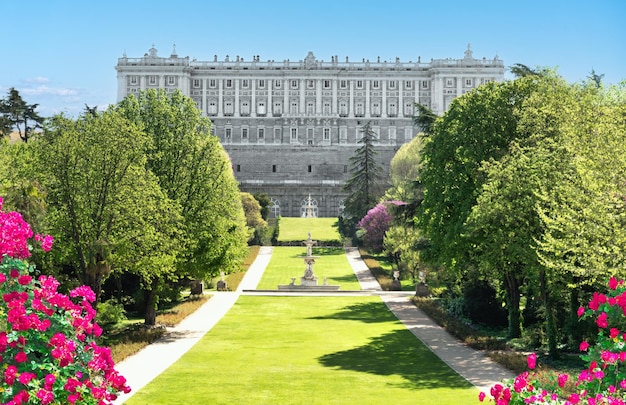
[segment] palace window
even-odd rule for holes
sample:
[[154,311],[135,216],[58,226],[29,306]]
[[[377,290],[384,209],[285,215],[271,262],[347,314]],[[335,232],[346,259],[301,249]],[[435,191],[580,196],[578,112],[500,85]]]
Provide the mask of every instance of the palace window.
[[290,114],[294,114],[292,115],[298,114],[298,103],[296,102],[292,102],[290,106]]
[[388,110],[388,115],[391,116],[396,116],[397,114],[397,106],[395,102],[391,102],[393,103],[389,103]]
[[358,116],[363,116],[364,114],[364,104],[361,102],[357,102],[355,106],[355,115]]
[[339,112],[340,116],[347,116],[348,114],[348,103],[345,101],[341,101],[339,105]]
[[388,84],[388,88],[391,89],[396,89],[397,82],[395,81],[389,81]]
[[362,89],[363,87],[363,82],[362,80],[358,80],[357,79],[356,84],[357,89]]
[[473,79],[469,78],[466,78],[465,81],[465,86],[468,87],[473,87]]
[[249,80],[245,79],[243,79],[242,82],[242,88],[246,88],[245,89],[249,88]]
[[446,80],[446,87],[453,87],[454,85],[454,79],[450,78],[449,78],[447,79]]
[[228,101],[224,103],[224,114],[227,115],[232,115],[233,113],[233,105],[232,101]]
[[272,172],[275,172],[273,173],[277,172],[277,165],[272,165]]
[[241,131],[241,136],[242,140],[247,140],[248,138],[248,128],[242,128]]
[[340,83],[340,88],[343,89],[347,89],[347,81],[345,80],[341,80]]
[[291,88],[293,89],[297,89],[298,87],[298,80],[291,80]]
[[373,80],[372,83],[372,88],[375,89],[379,89],[380,87],[380,81],[378,80]]
[[424,89],[428,89],[429,85],[429,82],[425,80],[424,79],[421,83],[422,88]]
[[208,104],[208,105],[207,113],[210,115],[216,115],[217,113],[217,103],[214,101],[210,101]]
[[412,116],[414,112],[414,107],[412,102],[406,102],[404,108],[404,115],[407,116]]
[[[156,76],[149,76],[149,84],[152,85],[156,85]],[[195,85],[194,87],[196,87]],[[199,87],[198,85],[197,87]]]
[[225,87],[228,88],[232,88],[232,79],[226,79],[225,83]]
[[176,84],[176,80],[175,76],[168,76],[167,79],[168,77],[167,84],[171,86]]
[[323,88],[326,89],[330,89],[331,87],[331,81],[329,80],[324,80],[323,83]]
[[376,102],[374,103],[372,103],[372,112],[371,110],[372,115],[377,116],[379,116],[381,113],[381,108],[380,103]]
[[264,138],[264,128],[258,128],[257,133],[258,138],[259,140],[263,140]]
[[265,101],[259,101],[257,105],[257,114],[260,115],[266,115],[266,108]]
[[291,141],[297,141],[298,137],[298,129],[296,128],[291,128]]
[[405,81],[405,89],[412,89],[413,85],[412,81]]
[[216,86],[216,80],[214,79],[210,79],[209,82],[209,88],[215,88]]
[[130,85],[136,85],[138,84],[138,80],[137,76],[130,76],[129,79]]
[[323,114],[326,115],[330,115],[331,113],[331,104],[327,102],[326,101],[323,105]]
[[280,141],[281,139],[281,128],[274,128],[274,140],[276,141]]
[[274,83],[274,88],[279,89],[283,88],[282,87],[282,81],[280,80],[275,80]]
[[276,115],[281,115],[282,113],[282,103],[280,102],[276,102],[274,103],[274,107],[273,114]]
[[226,128],[225,131],[225,137],[228,141],[229,140],[231,139],[232,129],[230,128]]
[[237,164],[236,167],[236,172],[240,172],[241,171],[241,167],[240,164]]
[[311,89],[315,88],[315,81],[313,80],[307,80],[307,88]]
[[330,141],[330,128],[324,128],[323,131],[323,137],[324,141]]
[[260,89],[264,89],[265,87],[265,80],[262,79],[258,81],[258,88]]
[[308,115],[312,115],[315,114],[315,106],[313,102],[308,102],[307,105],[307,113]]
[[250,109],[249,104],[247,101],[243,101],[241,104],[241,115],[249,115],[250,113]]

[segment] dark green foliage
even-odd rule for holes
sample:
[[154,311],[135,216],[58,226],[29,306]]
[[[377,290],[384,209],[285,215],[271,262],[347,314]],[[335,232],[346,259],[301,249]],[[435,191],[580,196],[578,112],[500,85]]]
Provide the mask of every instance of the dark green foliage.
[[494,327],[502,327],[507,325],[507,312],[503,307],[501,301],[496,296],[496,290],[486,282],[482,281],[476,281],[466,286],[463,292],[464,303],[466,312],[472,322]]

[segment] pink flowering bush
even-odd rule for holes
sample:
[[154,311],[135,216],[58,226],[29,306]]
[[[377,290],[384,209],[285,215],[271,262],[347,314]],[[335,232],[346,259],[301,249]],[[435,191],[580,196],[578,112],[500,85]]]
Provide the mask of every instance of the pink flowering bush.
[[[2,212],[2,199],[0,198],[0,347],[0,356],[3,366],[0,370],[0,404],[7,405],[30,404],[110,404],[120,392],[130,392],[126,380],[115,371],[109,349],[97,345],[94,340],[102,331],[94,320],[96,313],[92,305],[96,296],[89,287],[82,286],[72,290],[68,296],[58,292],[59,282],[50,276],[33,277],[34,269],[24,259],[30,256],[29,239],[33,238],[33,232],[18,212]],[[49,236],[35,235],[35,239],[46,252],[52,248],[53,239]]]
[[[553,382],[543,385],[538,382],[535,373],[524,372],[514,379],[491,387],[490,400],[499,405],[533,404],[586,405],[626,405],[626,330],[620,330],[619,325],[625,325],[626,311],[626,287],[624,282],[612,277],[608,284],[609,294],[595,292],[587,307],[579,307],[578,317],[593,319],[598,327],[597,342],[592,345],[586,341],[581,342],[579,349],[584,353],[580,356],[588,366],[575,376],[560,374]],[[570,378],[575,378],[576,384],[575,392],[564,393],[563,388]],[[536,363],[536,354],[531,354],[528,358],[529,369],[534,370]],[[480,393],[479,398],[482,402],[487,398],[487,394]]]
[[371,247],[374,251],[379,252],[382,250],[385,233],[389,230],[393,218],[387,208],[387,204],[394,204],[401,203],[396,201],[390,201],[388,202],[380,203],[368,211],[366,215],[361,219],[357,225],[357,227],[362,229],[365,233],[364,234],[363,239],[367,246]]

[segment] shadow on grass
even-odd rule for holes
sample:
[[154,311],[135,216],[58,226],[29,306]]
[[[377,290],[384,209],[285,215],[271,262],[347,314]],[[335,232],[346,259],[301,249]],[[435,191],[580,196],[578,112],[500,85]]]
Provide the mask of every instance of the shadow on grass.
[[[328,278],[334,281],[332,282],[336,282],[340,284],[343,282],[346,283],[353,283],[357,281],[358,281],[354,273],[350,273],[342,276],[332,276]],[[320,272],[322,271],[321,269]]]
[[394,316],[390,314],[380,302],[369,302],[365,303],[359,303],[347,306],[343,308],[339,311],[331,315],[308,318],[309,319],[325,319],[361,321],[367,323],[392,322],[397,320]]
[[318,360],[323,366],[337,369],[354,371],[386,376],[391,375],[397,375],[403,378],[406,382],[396,385],[401,388],[416,390],[439,388],[467,388],[472,385],[463,379],[440,360],[427,348],[418,342],[415,337],[407,330],[398,330],[372,339],[368,344],[352,349],[321,356]]

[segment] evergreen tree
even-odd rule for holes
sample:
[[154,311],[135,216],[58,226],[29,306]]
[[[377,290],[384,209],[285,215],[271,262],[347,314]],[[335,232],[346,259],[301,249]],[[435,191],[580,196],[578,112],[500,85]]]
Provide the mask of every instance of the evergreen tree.
[[22,98],[16,89],[10,87],[7,98],[0,100],[0,130],[2,135],[6,135],[14,128],[16,128],[21,139],[26,143],[32,135],[33,131],[38,128],[42,128],[44,119],[35,111],[39,104],[27,104]]
[[356,149],[354,156],[350,158],[350,170],[351,176],[344,185],[343,190],[348,193],[345,203],[345,209],[344,213],[340,218],[340,232],[346,236],[354,236],[355,228],[357,222],[366,215],[369,209],[375,206],[382,193],[382,167],[376,162],[375,158],[377,154],[375,147],[376,135],[372,129],[370,121],[362,127],[360,131],[364,136],[358,141],[362,146]]

